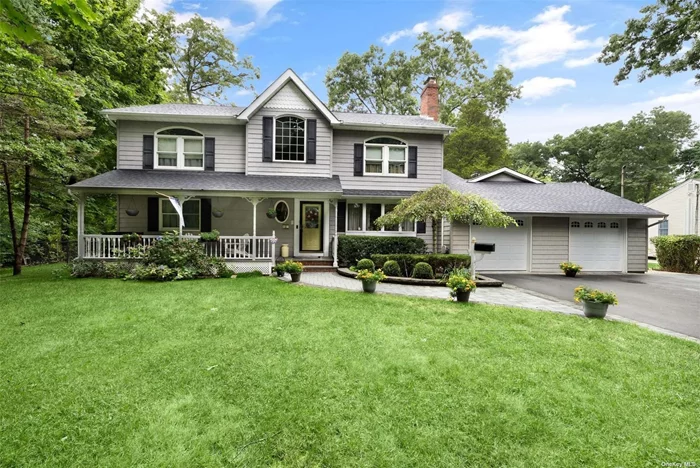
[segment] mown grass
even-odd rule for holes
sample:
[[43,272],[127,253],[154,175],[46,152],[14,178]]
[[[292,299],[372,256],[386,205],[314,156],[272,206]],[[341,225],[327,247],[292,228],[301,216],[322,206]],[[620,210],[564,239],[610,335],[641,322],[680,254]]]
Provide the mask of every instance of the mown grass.
[[192,281],[166,284],[68,278],[53,267],[27,268],[21,278],[0,275],[0,466],[564,466],[659,466],[663,462],[700,461],[700,345],[658,334],[629,324],[500,307],[318,289],[285,284],[272,278]]

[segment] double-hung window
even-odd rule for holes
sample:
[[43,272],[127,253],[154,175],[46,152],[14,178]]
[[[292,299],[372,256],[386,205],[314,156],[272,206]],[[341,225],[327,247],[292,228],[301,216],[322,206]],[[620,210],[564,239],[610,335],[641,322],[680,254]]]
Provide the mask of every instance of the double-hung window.
[[659,223],[658,228],[658,235],[660,236],[664,236],[668,235],[668,220],[664,220]]
[[408,145],[403,141],[395,138],[387,137],[377,137],[365,141],[365,150],[364,173],[367,175],[374,175],[403,177],[407,177],[407,169]]
[[275,125],[275,153],[274,157],[275,161],[282,161],[305,162],[305,120],[294,116],[284,116],[276,118]]
[[375,233],[379,232],[394,233],[415,233],[415,221],[406,221],[398,225],[381,227],[377,227],[374,223],[379,217],[392,211],[397,204],[370,203],[354,203],[348,202],[346,214],[346,232],[351,233]]
[[[179,230],[179,216],[169,199],[163,197],[160,201],[160,231]],[[185,201],[183,207],[184,226],[183,230],[192,231],[200,231],[200,200],[194,199]]]
[[200,170],[204,170],[204,136],[200,133],[191,129],[179,128],[171,128],[156,132],[155,137],[156,155],[154,168],[165,169]]

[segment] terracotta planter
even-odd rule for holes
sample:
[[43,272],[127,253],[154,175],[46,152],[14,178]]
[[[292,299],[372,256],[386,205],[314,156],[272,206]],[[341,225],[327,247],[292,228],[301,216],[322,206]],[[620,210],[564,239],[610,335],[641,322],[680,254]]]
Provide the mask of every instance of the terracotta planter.
[[605,318],[609,304],[605,304],[601,303],[584,301],[583,306],[584,315],[589,318]]
[[374,293],[376,290],[377,281],[362,281],[362,285],[364,293]]
[[457,302],[469,302],[470,295],[471,291],[460,291],[458,292],[457,292],[455,297]]
[[577,271],[568,270],[566,271],[565,272],[565,276],[570,277],[575,277],[577,273]]
[[292,283],[296,283],[300,281],[301,273],[290,273]]

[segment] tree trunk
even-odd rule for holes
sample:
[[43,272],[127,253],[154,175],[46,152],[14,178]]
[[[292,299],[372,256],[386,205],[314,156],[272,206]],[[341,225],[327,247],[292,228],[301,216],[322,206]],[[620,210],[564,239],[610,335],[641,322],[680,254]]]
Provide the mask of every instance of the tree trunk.
[[8,211],[8,216],[10,227],[12,242],[13,249],[13,253],[16,259],[17,245],[17,234],[15,218],[14,218],[12,193],[10,185],[9,170],[6,162],[3,162],[3,177],[6,191]]
[[[23,222],[19,240],[17,240],[16,233],[16,228],[13,221],[12,227],[13,233],[13,247],[15,255],[13,269],[13,275],[17,275],[21,274],[26,246],[30,215],[31,191],[30,183],[31,167],[29,163],[29,154],[24,166],[24,207]],[[30,118],[26,115],[24,123],[24,139],[25,147],[29,145],[30,123]]]

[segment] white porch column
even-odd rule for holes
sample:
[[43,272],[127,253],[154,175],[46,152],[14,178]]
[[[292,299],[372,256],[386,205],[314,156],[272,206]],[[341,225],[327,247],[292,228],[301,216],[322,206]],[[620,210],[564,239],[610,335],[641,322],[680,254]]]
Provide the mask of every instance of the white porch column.
[[337,253],[338,245],[338,234],[337,230],[338,218],[338,200],[332,199],[328,201],[333,204],[334,208],[334,218],[336,225],[336,227],[333,238],[333,248],[332,252],[333,262],[333,267],[336,268],[338,267]]
[[77,228],[78,248],[78,258],[83,259],[85,254],[84,229],[85,202],[85,195],[81,193],[78,196]]
[[246,200],[252,204],[253,208],[253,230],[252,249],[251,253],[254,260],[257,256],[257,238],[256,240],[257,232],[257,206],[260,202],[264,200],[264,198],[246,198]]

